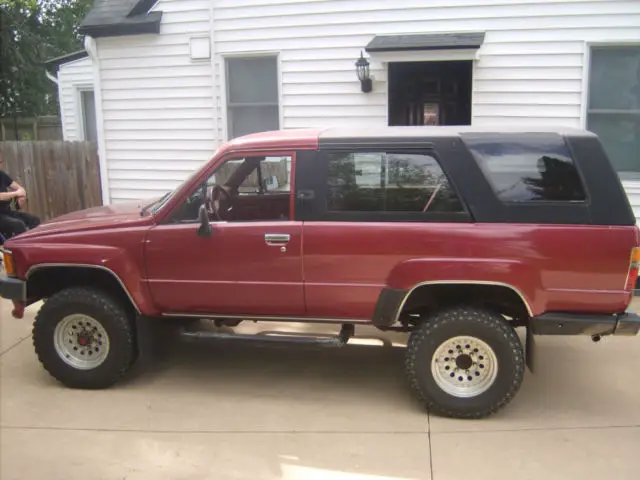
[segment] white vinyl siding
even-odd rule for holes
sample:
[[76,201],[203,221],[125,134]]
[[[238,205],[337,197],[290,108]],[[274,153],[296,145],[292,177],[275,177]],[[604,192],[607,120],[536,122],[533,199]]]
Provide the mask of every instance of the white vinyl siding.
[[210,60],[192,60],[190,54],[190,38],[195,37],[209,37],[211,28],[209,0],[161,0],[153,9],[163,11],[160,34],[97,38],[102,94],[102,111],[110,200],[115,203],[128,200],[160,196],[176,186],[211,157],[219,143],[219,124],[214,103],[212,71]]
[[[279,122],[281,128],[339,125],[387,125],[387,64],[369,54],[374,91],[362,94],[353,63],[374,35],[389,34],[485,32],[485,39],[473,68],[472,125],[585,126],[586,53],[588,44],[640,42],[640,0],[394,0],[160,0],[153,9],[164,13],[159,34],[97,39],[110,196],[114,201],[159,195],[176,186],[191,170],[210,158],[216,147],[228,137],[227,92],[225,58],[270,55],[278,56]],[[191,61],[189,54],[189,39],[196,36],[212,37],[212,61]]]
[[84,90],[89,90],[94,88],[92,63],[90,59],[87,57],[64,64],[59,67],[57,75],[58,82],[59,104],[61,121],[63,130],[63,139],[69,141],[80,141],[84,139],[83,124],[83,119],[81,107],[81,92]]
[[472,123],[506,125],[520,124],[581,126],[585,43],[610,40],[640,41],[640,1],[565,0],[514,1],[500,0],[434,0],[427,2],[404,0],[389,2],[385,0],[326,0],[322,1],[278,0],[216,0],[214,34],[217,50],[221,55],[248,52],[277,51],[281,59],[283,128],[346,124],[387,124],[387,66],[370,55],[373,92],[364,95],[356,78],[354,63],[361,51],[374,35],[474,31],[487,32],[474,67]]

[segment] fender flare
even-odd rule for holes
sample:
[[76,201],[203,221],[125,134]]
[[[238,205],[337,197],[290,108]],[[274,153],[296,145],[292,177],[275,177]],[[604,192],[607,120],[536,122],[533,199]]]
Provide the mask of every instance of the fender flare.
[[25,275],[27,283],[30,276],[34,273],[41,270],[45,270],[49,268],[87,268],[99,270],[107,272],[117,281],[129,299],[138,314],[142,313],[139,303],[136,300],[120,277],[112,270],[106,266],[98,265],[74,263],[42,263],[31,266]]
[[516,287],[507,283],[491,281],[463,280],[435,280],[422,282],[415,284],[411,289],[396,289],[388,287],[384,287],[380,294],[374,310],[373,320],[373,324],[378,327],[388,327],[397,322],[404,306],[414,291],[420,287],[432,285],[478,285],[495,286],[507,288],[517,294],[524,304],[530,317],[534,317],[530,302],[524,294]]

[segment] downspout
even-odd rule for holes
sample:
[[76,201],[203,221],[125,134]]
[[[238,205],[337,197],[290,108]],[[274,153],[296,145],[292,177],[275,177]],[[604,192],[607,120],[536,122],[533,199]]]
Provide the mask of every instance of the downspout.
[[101,79],[97,44],[94,38],[85,35],[84,46],[91,60],[93,76],[96,123],[100,177],[101,177],[101,188],[102,204],[107,205],[111,204],[108,177],[108,169],[104,128],[103,112],[102,107]]
[[49,71],[45,69],[45,73],[47,78],[51,81],[57,85],[58,85],[58,81],[56,77],[52,75]]
[[61,89],[62,87],[59,82],[56,76],[52,75],[45,67],[45,73],[47,78],[51,81],[56,84],[58,93],[58,113],[62,128],[63,140],[67,140],[67,136],[65,130],[65,125],[62,108],[62,103],[60,100],[62,97],[62,93]]

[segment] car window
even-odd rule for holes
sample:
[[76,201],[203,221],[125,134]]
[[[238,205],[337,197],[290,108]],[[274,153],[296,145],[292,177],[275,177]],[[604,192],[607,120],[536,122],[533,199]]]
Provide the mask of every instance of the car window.
[[579,202],[585,201],[586,195],[580,176],[566,145],[561,136],[514,135],[507,134],[498,136],[484,137],[463,136],[463,139],[486,176],[499,199],[506,202],[525,202],[548,201]]
[[383,152],[344,152],[328,154],[328,190],[327,207],[328,211],[373,212],[464,212],[463,206],[435,157],[425,154],[418,154]]
[[[173,221],[184,222],[197,222],[199,208],[211,194],[213,186],[223,187],[230,193],[230,198],[225,197],[225,211],[220,213],[223,221],[247,221],[286,220],[290,218],[289,203],[292,162],[292,156],[262,156],[258,157],[246,157],[229,159],[221,165],[199,186],[189,195],[173,217]],[[213,215],[209,215],[212,221],[219,220]]]

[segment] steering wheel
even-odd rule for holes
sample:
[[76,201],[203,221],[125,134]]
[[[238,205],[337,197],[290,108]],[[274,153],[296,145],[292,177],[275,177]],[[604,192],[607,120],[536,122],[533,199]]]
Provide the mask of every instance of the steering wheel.
[[220,213],[223,209],[223,203],[227,203],[226,213],[231,209],[233,199],[231,194],[221,185],[213,185],[207,193],[207,208],[209,215],[213,214],[219,221],[223,220]]

